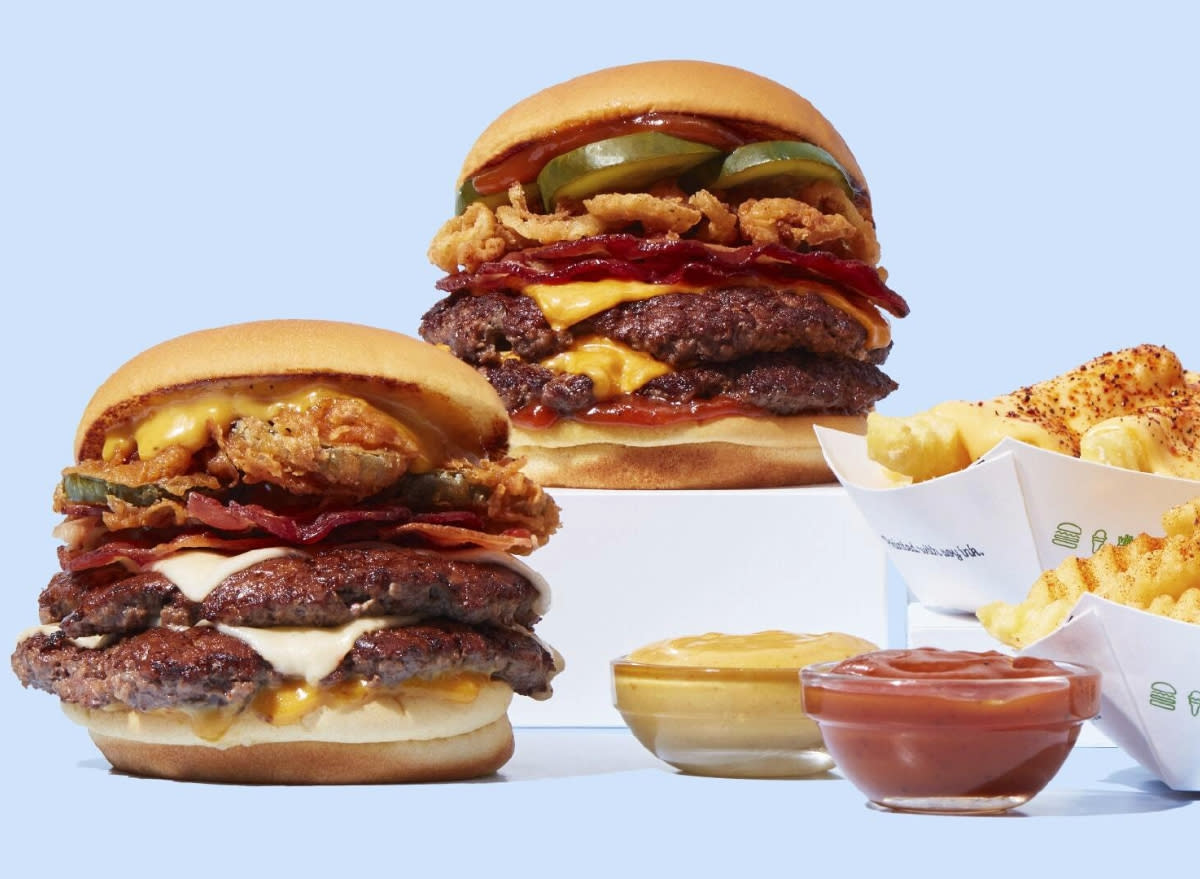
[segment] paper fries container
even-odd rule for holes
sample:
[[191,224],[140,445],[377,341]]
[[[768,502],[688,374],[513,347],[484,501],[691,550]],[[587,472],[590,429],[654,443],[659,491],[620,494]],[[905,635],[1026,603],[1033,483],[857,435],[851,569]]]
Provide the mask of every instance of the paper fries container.
[[1065,624],[1021,652],[1030,655],[1091,665],[1102,671],[1101,715],[1093,722],[1105,735],[1173,790],[1200,791],[1200,667],[1195,660],[1200,654],[1200,626],[1170,619],[1086,594],[1081,597]]
[[1106,543],[1126,542],[1139,533],[1162,534],[1161,517],[1168,508],[1200,496],[1200,482],[1141,473],[1083,461],[1008,439],[964,471],[913,485],[899,486],[886,470],[867,457],[865,437],[818,427],[816,431],[825,458],[870,527],[884,542],[889,556],[917,601],[929,607],[969,613],[992,601],[1020,602],[1042,572],[1056,567],[1069,556],[1088,556]]

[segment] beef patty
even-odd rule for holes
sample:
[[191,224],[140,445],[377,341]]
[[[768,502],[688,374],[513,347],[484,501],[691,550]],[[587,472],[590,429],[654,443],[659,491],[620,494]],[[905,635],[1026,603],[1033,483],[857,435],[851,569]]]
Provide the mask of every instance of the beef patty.
[[[897,385],[874,364],[846,358],[828,357],[797,350],[780,353],[756,355],[728,363],[706,365],[669,373],[651,380],[636,391],[635,395],[663,402],[682,403],[721,396],[778,415],[792,415],[814,412],[856,414],[867,412],[874,403],[896,389]],[[585,411],[596,404],[592,380],[587,376],[554,372],[535,364],[506,361],[499,366],[482,369],[511,413],[537,403],[563,416]]]
[[[287,680],[245,643],[210,626],[179,629],[157,627],[119,639],[107,647],[89,649],[78,646],[62,631],[37,632],[18,643],[11,664],[22,684],[54,693],[65,701],[91,708],[114,706],[143,711],[165,708],[245,708],[263,688],[282,685]],[[374,631],[361,635],[335,671],[321,682],[330,685],[353,677],[386,687],[414,678],[430,678],[449,672],[477,672],[508,683],[517,694],[545,696],[556,667],[553,655],[531,634],[490,626],[472,627],[450,621],[432,620],[415,625]]]
[[882,364],[891,348],[865,349],[866,331],[861,324],[814,293],[797,293],[758,286],[742,286],[697,293],[670,293],[640,301],[619,304],[560,332],[551,328],[534,300],[522,294],[503,291],[453,295],[436,303],[424,317],[419,332],[427,342],[446,345],[457,357],[478,366],[498,366],[514,353],[527,362],[537,362],[567,349],[577,337],[597,334],[624,343],[678,369],[705,363],[726,363],[752,354],[799,349]]
[[472,624],[486,623],[532,627],[537,621],[538,590],[526,577],[504,565],[463,560],[430,551],[379,544],[354,544],[329,547],[306,556],[290,556],[267,559],[227,576],[202,602],[191,601],[162,574],[151,572],[121,576],[116,566],[75,573],[59,572],[38,598],[42,623],[59,623],[67,637],[136,632],[158,623],[169,626],[191,626],[203,620],[237,626],[338,626],[361,617],[394,616],[439,617]]

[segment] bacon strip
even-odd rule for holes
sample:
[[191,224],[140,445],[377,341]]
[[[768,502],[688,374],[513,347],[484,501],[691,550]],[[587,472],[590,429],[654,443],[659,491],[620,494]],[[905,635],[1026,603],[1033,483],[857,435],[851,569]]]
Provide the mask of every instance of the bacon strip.
[[441,279],[436,286],[443,292],[498,290],[510,287],[514,279],[527,284],[562,284],[572,282],[604,280],[640,281],[645,283],[711,285],[736,278],[757,277],[768,283],[782,284],[798,280],[818,280],[877,305],[898,318],[909,314],[908,303],[884,283],[875,269],[861,261],[843,259],[823,251],[798,252],[777,243],[727,248],[688,239],[647,239],[627,234],[607,234],[551,244],[509,254],[498,260],[483,263],[476,272],[458,272]]
[[[141,567],[181,549],[211,549],[220,551],[239,552],[280,544],[309,545],[325,540],[394,540],[417,538],[435,547],[456,547],[469,546],[526,554],[538,545],[528,529],[510,529],[499,534],[486,533],[481,518],[473,512],[459,511],[414,514],[407,507],[397,506],[332,511],[306,517],[285,516],[257,505],[223,504],[212,497],[191,493],[188,503],[188,514],[210,529],[179,534],[164,542],[139,544],[128,540],[113,540],[93,550],[72,554],[64,547],[60,548],[60,564],[64,570],[79,571],[127,560]],[[268,532],[233,537],[216,532]],[[346,529],[366,522],[367,528]]]
[[323,512],[311,517],[288,516],[276,513],[262,506],[241,504],[233,501],[223,505],[219,500],[193,492],[188,498],[187,509],[189,516],[212,528],[227,531],[247,531],[258,527],[283,541],[293,544],[308,545],[326,538],[336,529],[348,525],[366,522],[416,522],[429,524],[450,525],[483,531],[483,520],[475,513],[465,511],[415,514],[406,506],[394,505]]

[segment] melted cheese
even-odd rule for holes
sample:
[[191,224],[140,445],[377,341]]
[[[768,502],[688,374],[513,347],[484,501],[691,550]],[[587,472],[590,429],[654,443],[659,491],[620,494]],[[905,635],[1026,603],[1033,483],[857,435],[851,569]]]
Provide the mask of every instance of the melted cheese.
[[[140,458],[147,460],[170,446],[180,446],[190,452],[197,452],[209,442],[212,426],[224,433],[239,419],[249,417],[269,421],[285,408],[304,412],[325,401],[346,398],[345,394],[321,386],[305,386],[298,389],[284,390],[268,386],[260,390],[254,389],[211,391],[159,407],[138,422],[115,429],[106,436],[102,453],[104,460],[110,460],[135,448]],[[430,457],[417,434],[397,420],[397,425],[423,453],[422,458]],[[418,462],[412,469],[429,469]]]
[[588,336],[577,339],[569,349],[543,361],[541,365],[552,371],[587,375],[592,379],[596,400],[606,400],[621,394],[632,393],[652,379],[672,371],[670,366],[618,342],[599,336]]
[[669,293],[684,292],[700,292],[703,288],[680,285],[665,285],[628,281],[598,281],[594,282],[575,282],[556,285],[531,284],[523,288],[522,292],[535,300],[552,328],[556,330],[564,329],[603,311],[622,303],[642,300]]
[[360,636],[367,632],[410,624],[415,621],[411,618],[393,617],[360,618],[339,627],[326,628],[288,627],[261,628],[216,624],[218,631],[241,640],[262,657],[280,674],[313,682],[319,681],[335,670]]
[[252,708],[264,720],[275,725],[284,725],[298,722],[319,709],[350,710],[380,699],[391,699],[403,703],[407,697],[419,692],[456,704],[469,704],[475,701],[489,680],[488,676],[475,672],[446,673],[432,679],[413,678],[392,687],[373,687],[362,678],[353,678],[325,687],[306,682],[295,682],[277,687],[264,688],[254,698]]
[[[708,288],[689,285],[662,285],[639,282],[607,280],[590,282],[575,282],[557,285],[528,285],[521,291],[535,300],[552,328],[562,330],[619,304],[643,300],[670,293],[702,293]],[[871,349],[884,347],[891,342],[890,325],[876,308],[869,304],[856,304],[838,292],[821,284],[796,284],[786,289],[796,293],[817,293],[828,303],[858,321],[867,331],[867,347]]]
[[284,547],[268,547],[230,556],[206,550],[188,550],[179,552],[149,565],[149,569],[164,575],[192,602],[202,602],[220,583],[233,574],[260,562],[273,558],[306,555],[302,550]]

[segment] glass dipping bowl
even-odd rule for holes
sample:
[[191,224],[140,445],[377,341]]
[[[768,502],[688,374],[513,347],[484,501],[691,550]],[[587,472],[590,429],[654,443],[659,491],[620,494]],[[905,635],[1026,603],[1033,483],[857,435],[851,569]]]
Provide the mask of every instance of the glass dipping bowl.
[[[841,771],[874,805],[897,811],[951,813],[995,813],[1023,805],[1041,791],[1058,772],[1075,743],[1084,721],[1097,715],[1100,703],[1100,674],[1096,669],[1070,663],[1016,658],[995,652],[978,653],[921,648],[907,651],[882,651],[856,658],[853,663],[877,658],[890,666],[885,677],[837,670],[839,662],[818,663],[801,670],[803,705],[820,727],[826,746]],[[1027,676],[1002,676],[1015,663]],[[940,671],[929,671],[940,662]]]
[[639,742],[663,761],[688,774],[746,778],[779,778],[811,776],[833,767],[817,726],[803,711],[798,676],[806,655],[816,660],[850,656],[875,647],[869,641],[837,633],[818,635],[796,634],[772,630],[748,635],[707,634],[659,642],[611,662],[614,704]]

